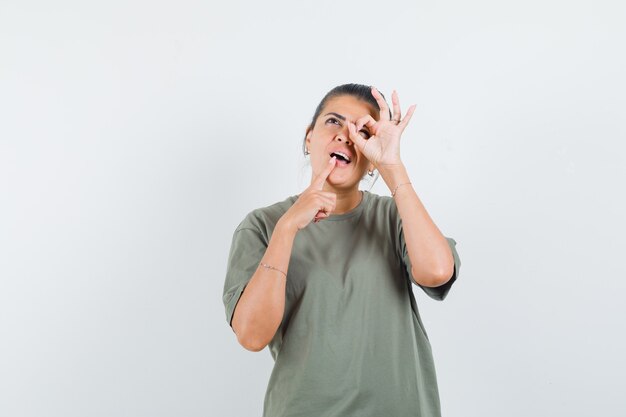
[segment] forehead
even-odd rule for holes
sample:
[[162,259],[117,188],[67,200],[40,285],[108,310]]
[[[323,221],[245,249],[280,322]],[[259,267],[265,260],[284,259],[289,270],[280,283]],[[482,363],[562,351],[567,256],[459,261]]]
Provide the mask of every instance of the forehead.
[[331,99],[327,102],[320,114],[323,116],[330,112],[334,112],[343,116],[349,121],[354,122],[358,119],[368,114],[372,116],[376,120],[378,120],[379,116],[378,110],[373,108],[370,104],[360,99],[347,95],[342,95]]

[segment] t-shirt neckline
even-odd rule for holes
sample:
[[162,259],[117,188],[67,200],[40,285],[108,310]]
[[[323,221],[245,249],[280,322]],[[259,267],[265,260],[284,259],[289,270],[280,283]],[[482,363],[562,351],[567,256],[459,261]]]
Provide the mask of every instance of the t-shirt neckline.
[[[360,214],[364,209],[370,197],[371,193],[366,190],[359,190],[363,192],[363,197],[360,202],[356,207],[349,211],[341,214],[332,214],[322,220],[326,221],[339,221],[354,217],[355,216]],[[293,200],[292,205],[299,197],[299,193],[291,197]]]
[[359,204],[355,207],[349,211],[344,213],[338,214],[333,214],[331,213],[328,217],[323,220],[325,221],[338,221],[347,219],[355,216],[361,213],[366,205],[366,201],[369,197],[369,192],[366,190],[362,190],[363,196]]

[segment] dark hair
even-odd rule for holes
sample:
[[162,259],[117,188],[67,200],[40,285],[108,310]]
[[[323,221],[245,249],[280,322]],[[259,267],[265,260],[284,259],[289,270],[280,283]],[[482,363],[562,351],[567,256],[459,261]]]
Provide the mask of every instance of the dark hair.
[[[378,103],[371,93],[371,86],[360,84],[350,83],[337,86],[331,90],[326,94],[318,105],[316,109],[311,122],[306,130],[307,132],[314,127],[315,123],[321,112],[326,105],[328,101],[336,97],[343,96],[351,96],[361,100],[371,105],[375,109],[380,110]],[[302,146],[303,154],[305,153],[306,147],[306,134]],[[389,114],[391,119],[391,111],[389,108]],[[381,92],[381,96],[385,99],[384,95]]]

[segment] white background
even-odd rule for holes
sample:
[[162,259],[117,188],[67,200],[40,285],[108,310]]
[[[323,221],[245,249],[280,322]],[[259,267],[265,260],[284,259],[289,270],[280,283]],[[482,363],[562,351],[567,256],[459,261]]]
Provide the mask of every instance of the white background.
[[[300,150],[305,128],[323,94],[340,83],[375,84],[388,97],[397,88],[404,111],[414,102],[418,108],[403,137],[401,154],[420,198],[443,233],[455,239],[462,262],[459,279],[445,302],[435,302],[414,288],[433,347],[444,416],[624,416],[623,378],[626,371],[623,294],[626,289],[624,166],[626,98],[626,5],[617,1],[543,1],[294,2],[190,1],[44,2],[0,0],[0,416],[260,416],[272,362],[268,349],[255,354],[242,349],[226,321],[222,297],[228,251],[234,229],[248,212],[302,191],[310,180],[310,170]],[[371,191],[390,195],[381,178]]]

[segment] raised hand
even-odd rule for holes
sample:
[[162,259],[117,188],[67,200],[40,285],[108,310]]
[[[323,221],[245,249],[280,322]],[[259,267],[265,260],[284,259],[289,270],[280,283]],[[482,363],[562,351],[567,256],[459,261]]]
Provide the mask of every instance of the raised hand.
[[[401,112],[399,100],[397,92],[394,90],[392,94],[393,117],[390,117],[389,109],[384,99],[375,87],[372,87],[372,94],[378,103],[380,108],[380,114],[378,122],[369,115],[364,116],[360,118],[354,123],[348,122],[348,128],[350,137],[359,149],[365,156],[379,171],[383,168],[395,165],[402,164],[400,157],[400,141],[401,135],[408,124],[413,114],[416,107],[415,105],[410,106],[403,119],[401,116]],[[364,127],[363,126],[367,127],[371,135],[368,140],[364,138],[358,132]]]
[[306,227],[312,220],[316,222],[329,216],[331,212],[335,210],[336,204],[336,193],[330,192],[322,191],[327,178],[336,166],[336,157],[333,156],[328,162],[324,170],[314,177],[310,185],[301,193],[296,201],[287,211],[281,219],[300,230]]

